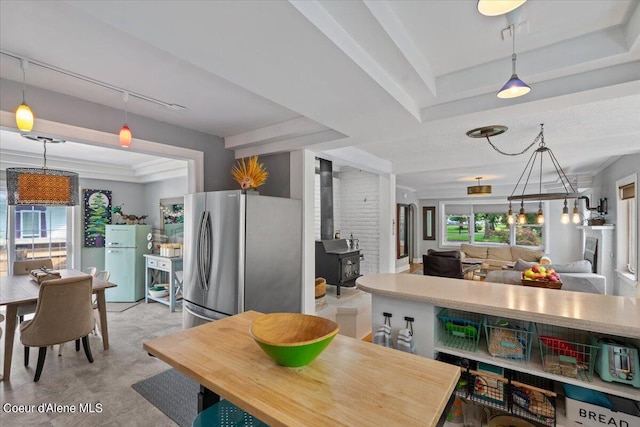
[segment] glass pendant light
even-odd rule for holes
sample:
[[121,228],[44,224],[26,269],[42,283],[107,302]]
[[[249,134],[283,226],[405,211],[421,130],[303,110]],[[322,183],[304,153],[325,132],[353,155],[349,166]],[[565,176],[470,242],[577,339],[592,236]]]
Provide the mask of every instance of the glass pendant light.
[[522,201],[521,206],[517,220],[518,224],[523,225],[527,223],[527,219],[525,213],[524,207]]
[[510,25],[513,43],[512,64],[512,75],[511,77],[500,90],[497,94],[497,98],[507,99],[522,96],[530,92],[530,87],[519,78],[516,72],[516,64],[515,41],[515,35],[516,31],[515,24]]
[[21,68],[23,75],[23,87],[22,91],[23,99],[21,104],[17,108],[15,112],[16,118],[16,124],[19,130],[23,132],[30,132],[33,128],[34,120],[34,116],[32,111],[28,105],[25,100],[26,72],[27,67],[28,69],[28,60],[24,59],[21,59]]
[[578,224],[581,222],[580,215],[578,207],[578,200],[576,199],[573,210],[572,215],[572,221],[574,224]]
[[561,221],[562,224],[569,224],[570,220],[570,217],[568,211],[567,203],[567,199],[565,198],[564,202],[564,206],[562,210]]
[[507,224],[509,225],[513,225],[515,221],[514,215],[513,214],[511,202],[510,201],[509,206],[507,220]]
[[541,203],[540,201],[539,207],[536,218],[536,223],[540,225],[544,224],[544,219],[542,207]]
[[124,92],[123,97],[125,104],[125,122],[119,133],[120,146],[127,148],[131,146],[132,134],[130,129],[127,124],[127,113],[128,99],[129,95],[128,92]]

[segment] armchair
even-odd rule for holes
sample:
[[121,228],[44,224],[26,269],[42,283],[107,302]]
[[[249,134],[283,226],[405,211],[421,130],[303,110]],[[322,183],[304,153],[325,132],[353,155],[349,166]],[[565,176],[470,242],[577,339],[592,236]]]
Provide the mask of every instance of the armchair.
[[426,255],[423,255],[423,261],[424,275],[454,278],[462,279],[467,272],[478,267],[475,265],[463,269],[459,251],[437,251],[429,249]]

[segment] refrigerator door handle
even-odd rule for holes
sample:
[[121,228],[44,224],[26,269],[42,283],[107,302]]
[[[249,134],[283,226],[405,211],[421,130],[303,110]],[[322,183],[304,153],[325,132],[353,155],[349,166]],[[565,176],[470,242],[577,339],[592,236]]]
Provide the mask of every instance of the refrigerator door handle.
[[204,238],[204,251],[203,255],[204,257],[203,261],[202,266],[203,283],[206,290],[208,290],[209,286],[211,270],[212,246],[213,242],[211,216],[210,212],[206,210],[205,214],[205,218],[203,238]]
[[205,219],[206,212],[203,212],[201,216],[199,224],[198,233],[196,253],[196,267],[198,278],[198,283],[201,289],[206,289],[207,284],[204,282],[202,265],[203,263],[203,248],[204,244],[203,239],[204,233],[203,226]]

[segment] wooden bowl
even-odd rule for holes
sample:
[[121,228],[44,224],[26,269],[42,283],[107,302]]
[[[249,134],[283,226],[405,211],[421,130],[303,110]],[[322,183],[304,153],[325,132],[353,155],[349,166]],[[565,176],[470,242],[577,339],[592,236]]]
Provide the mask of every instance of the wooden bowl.
[[295,313],[273,313],[260,316],[251,323],[250,334],[263,351],[281,366],[294,367],[305,366],[315,359],[331,342],[339,330],[338,324],[330,320],[317,316]]

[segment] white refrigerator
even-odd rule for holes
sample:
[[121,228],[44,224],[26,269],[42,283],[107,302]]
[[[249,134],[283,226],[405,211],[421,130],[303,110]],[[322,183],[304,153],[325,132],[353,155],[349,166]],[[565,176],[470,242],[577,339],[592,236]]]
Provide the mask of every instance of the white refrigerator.
[[105,293],[106,301],[111,302],[135,302],[145,297],[145,259],[142,255],[151,253],[151,225],[106,225],[105,269],[110,272],[109,282],[114,283],[118,287],[107,289]]

